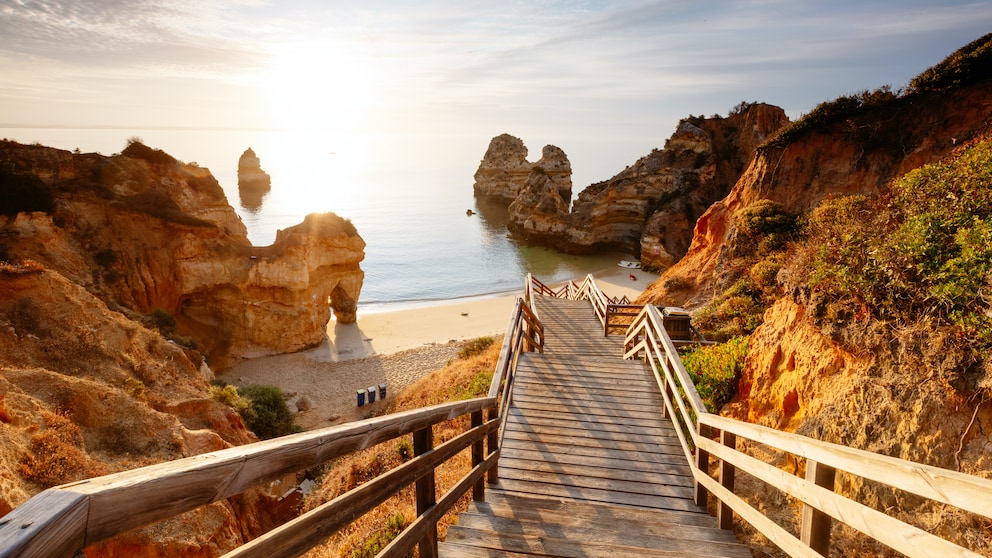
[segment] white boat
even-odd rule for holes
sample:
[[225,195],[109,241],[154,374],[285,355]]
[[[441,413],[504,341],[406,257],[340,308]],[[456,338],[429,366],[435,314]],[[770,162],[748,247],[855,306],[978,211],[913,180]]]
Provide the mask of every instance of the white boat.
[[640,269],[642,264],[638,261],[633,261],[623,260],[618,263],[618,267],[633,269]]

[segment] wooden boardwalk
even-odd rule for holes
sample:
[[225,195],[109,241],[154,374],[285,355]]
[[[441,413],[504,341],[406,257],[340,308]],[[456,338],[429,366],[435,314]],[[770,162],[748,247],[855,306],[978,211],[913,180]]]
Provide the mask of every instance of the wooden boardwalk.
[[717,528],[715,519],[693,501],[693,480],[670,420],[662,418],[662,399],[650,368],[643,362],[622,360],[622,336],[606,337],[588,302],[536,297],[535,307],[546,329],[545,353],[525,353],[519,361],[499,464],[500,481],[487,489],[486,502],[474,503],[448,531],[446,541],[438,546],[441,557],[565,557],[598,556],[616,558],[625,556],[750,557],[750,551],[737,543],[731,532]]

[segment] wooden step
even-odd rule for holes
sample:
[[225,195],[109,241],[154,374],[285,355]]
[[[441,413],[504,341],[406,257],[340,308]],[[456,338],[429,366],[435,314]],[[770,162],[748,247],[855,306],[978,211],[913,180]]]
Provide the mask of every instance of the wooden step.
[[475,502],[448,531],[447,540],[438,547],[442,557],[626,557],[750,557],[750,551],[735,542],[732,532],[720,530],[705,508],[695,504],[695,482],[674,423],[665,417],[655,372],[643,362],[622,360],[622,337],[606,337],[588,302],[538,298],[534,302],[546,331],[545,353],[523,353],[517,362],[512,397],[502,437],[498,482],[488,486],[485,502]]

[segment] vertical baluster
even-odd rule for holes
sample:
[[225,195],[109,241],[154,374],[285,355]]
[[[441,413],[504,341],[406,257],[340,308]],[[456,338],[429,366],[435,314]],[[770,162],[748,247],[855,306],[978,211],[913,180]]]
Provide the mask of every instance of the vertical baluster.
[[[432,471],[416,482],[416,503],[418,518],[436,504],[435,473]],[[437,527],[435,523],[429,527],[428,532],[418,545],[420,558],[437,558]],[[419,456],[433,450],[433,439],[432,426],[414,432],[414,453]]]
[[[494,453],[498,450],[499,438],[499,431],[494,429],[488,436],[487,445],[488,454]],[[488,473],[488,484],[497,484],[499,479],[498,460],[497,463],[492,466]],[[493,420],[499,418],[499,412],[497,408],[493,408],[488,410],[488,420]]]
[[[484,461],[485,455],[484,440],[482,439],[472,445],[472,467],[476,467]],[[473,499],[478,502],[485,501],[485,479],[481,477],[473,487]],[[471,427],[474,429],[483,426],[483,411],[471,412]]]
[[[720,482],[723,487],[733,493],[735,481],[735,468],[732,464],[725,460],[721,460],[720,465]],[[732,529],[733,523],[733,512],[729,505],[721,501],[718,510],[718,521],[721,529]],[[720,437],[722,445],[736,450],[736,435],[726,431],[721,431]]]
[[[804,503],[803,507],[800,537],[802,542],[806,544],[815,551],[824,556],[829,556],[830,536],[832,521],[830,516]],[[834,490],[836,472],[835,468],[807,459],[805,479],[829,490]]]

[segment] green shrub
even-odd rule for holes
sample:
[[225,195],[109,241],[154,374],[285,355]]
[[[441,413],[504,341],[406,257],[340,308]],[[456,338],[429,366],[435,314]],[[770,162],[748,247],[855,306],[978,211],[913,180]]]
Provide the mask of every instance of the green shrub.
[[299,427],[294,422],[293,416],[287,406],[281,389],[275,386],[253,384],[236,390],[239,395],[250,401],[250,407],[241,413],[248,427],[261,439],[269,439],[299,431]]
[[494,338],[490,337],[480,337],[467,341],[458,354],[458,358],[465,359],[482,353],[494,343]]
[[407,526],[407,519],[400,513],[396,513],[388,518],[386,525],[383,529],[375,533],[365,541],[363,545],[353,551],[351,555],[352,558],[373,558],[393,540]]
[[209,395],[210,399],[224,404],[234,409],[243,415],[251,408],[251,401],[245,397],[241,396],[235,386],[231,385],[211,385],[209,389]]
[[992,32],[964,46],[953,53],[940,63],[926,70],[910,81],[909,88],[911,92],[930,91],[946,91],[960,88],[992,77]]
[[717,345],[689,347],[682,356],[683,362],[692,379],[701,398],[710,412],[717,413],[735,394],[749,346],[749,339],[745,337],[734,337],[724,343]]
[[833,300],[847,300],[875,317],[909,323],[927,317],[957,326],[961,336],[981,347],[992,348],[992,316],[989,293],[992,282],[992,177],[992,141],[983,141],[966,148],[948,162],[925,166],[909,173],[892,184],[889,197],[876,199],[854,197],[825,200],[810,216],[807,227],[809,259],[808,270],[798,270],[798,274],[807,273],[809,289]]

